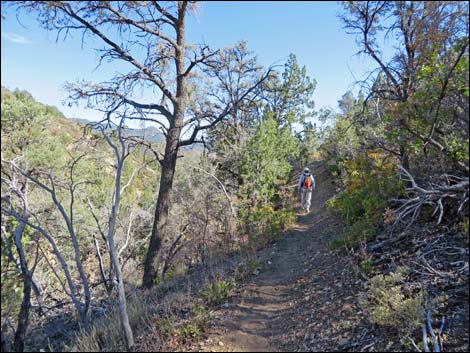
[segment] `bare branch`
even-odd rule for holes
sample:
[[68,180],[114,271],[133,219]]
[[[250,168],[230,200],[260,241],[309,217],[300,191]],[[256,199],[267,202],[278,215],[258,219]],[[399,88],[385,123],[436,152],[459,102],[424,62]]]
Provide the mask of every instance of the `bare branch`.
[[83,17],[78,14],[78,12],[74,11],[69,3],[58,2],[55,6],[55,8],[60,10],[73,19],[74,19],[84,26],[88,30],[100,38],[114,50],[122,60],[127,61],[149,77],[160,89],[167,97],[169,99],[174,102],[174,97],[161,79],[154,75],[154,74],[151,70],[136,59],[115,42],[107,36],[94,25],[89,22]]
[[134,216],[134,214],[132,210],[129,217],[129,222],[127,231],[126,236],[126,241],[124,245],[119,249],[118,254],[119,255],[123,254],[122,253],[127,247],[129,243],[130,236],[132,228],[132,223]]
[[411,187],[405,189],[409,194],[417,196],[408,199],[392,200],[403,205],[394,210],[395,220],[394,225],[404,220],[407,216],[412,215],[408,227],[417,220],[423,205],[429,205],[434,206],[434,216],[440,210],[438,218],[437,224],[441,224],[444,213],[444,206],[442,201],[446,199],[463,200],[459,207],[459,211],[462,208],[464,203],[468,202],[467,192],[469,185],[469,178],[462,178],[458,183],[451,185],[437,185],[430,189],[425,189],[422,187],[418,186],[412,175],[404,168],[400,165],[400,171],[405,174],[407,178],[405,180],[411,183]]
[[[187,140],[183,140],[178,143],[178,147],[186,146],[193,144],[199,132],[205,130],[210,129],[214,127],[221,121],[229,115],[242,101],[246,99],[249,94],[253,92],[256,88],[270,76],[272,72],[272,68],[270,68],[256,81],[251,87],[241,94],[237,100],[233,102],[227,104],[224,110],[216,116],[214,118],[209,124],[204,125],[200,125],[200,121],[197,122],[199,123],[195,126],[191,135]],[[204,115],[205,118],[210,116]]]

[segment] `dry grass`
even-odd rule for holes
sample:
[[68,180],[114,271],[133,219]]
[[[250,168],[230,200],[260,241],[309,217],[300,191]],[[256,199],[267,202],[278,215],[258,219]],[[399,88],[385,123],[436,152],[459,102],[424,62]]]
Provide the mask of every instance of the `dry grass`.
[[[117,308],[113,308],[107,312],[104,316],[93,323],[89,328],[80,330],[77,334],[73,344],[64,348],[65,351],[81,352],[122,351],[126,351],[124,338],[122,332],[119,315]],[[127,309],[131,326],[135,332],[140,327],[149,321],[151,315],[150,311],[151,307],[149,307],[147,301],[135,296],[131,296],[127,302]]]

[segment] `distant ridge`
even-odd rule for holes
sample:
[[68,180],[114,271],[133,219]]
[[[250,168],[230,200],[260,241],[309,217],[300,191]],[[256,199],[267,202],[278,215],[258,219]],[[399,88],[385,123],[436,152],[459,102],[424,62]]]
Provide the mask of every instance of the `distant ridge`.
[[[129,136],[136,137],[143,137],[145,141],[161,143],[165,141],[165,136],[155,127],[151,126],[143,129],[125,128],[124,131],[124,136],[129,137]],[[81,126],[91,123],[95,123],[86,119],[78,118],[72,118],[68,119]]]

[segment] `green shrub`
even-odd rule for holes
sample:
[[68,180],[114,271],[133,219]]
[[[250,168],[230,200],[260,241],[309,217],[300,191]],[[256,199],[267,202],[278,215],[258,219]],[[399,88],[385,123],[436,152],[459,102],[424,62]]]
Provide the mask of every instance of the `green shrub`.
[[197,337],[201,335],[204,331],[207,325],[209,318],[206,307],[200,304],[195,304],[191,311],[192,316],[189,322],[182,327],[175,330],[175,335],[185,338],[192,337]]
[[367,274],[369,274],[373,272],[374,270],[373,264],[371,259],[369,258],[366,259],[362,261],[361,260],[360,266],[361,270]]
[[178,263],[176,264],[171,264],[168,268],[167,273],[166,271],[165,276],[164,281],[169,281],[173,280],[177,278],[180,278],[186,274],[186,268],[183,263]]
[[464,232],[467,233],[469,232],[469,217],[465,217],[463,220],[462,225]]
[[397,271],[387,275],[381,275],[375,276],[371,279],[369,288],[365,298],[361,299],[360,303],[364,311],[369,313],[369,318],[371,323],[397,330],[401,335],[410,335],[413,331],[421,325],[424,314],[424,293],[422,292],[415,294],[405,294],[401,286],[405,279],[406,268],[398,268]]
[[341,237],[330,240],[330,244],[333,248],[344,247],[356,247],[361,241],[370,239],[374,234],[376,228],[382,221],[382,216],[386,207],[390,197],[400,195],[403,189],[401,184],[396,176],[396,168],[393,163],[389,163],[381,159],[381,155],[377,153],[370,153],[365,156],[359,156],[354,159],[344,163],[346,171],[343,181],[346,187],[344,191],[335,197],[327,201],[327,205],[331,211],[339,216],[347,222],[350,226]]
[[251,234],[254,239],[268,236],[275,238],[279,236],[281,231],[294,222],[296,219],[295,213],[293,211],[281,209],[279,210],[275,210],[270,206],[263,206],[241,212],[241,217],[244,221],[244,224],[252,231],[247,234]]
[[234,277],[236,281],[239,281],[243,279],[247,276],[253,273],[259,265],[259,263],[258,262],[253,260],[253,259],[248,258],[244,261],[246,262],[241,262],[237,267],[235,271]]
[[334,163],[327,163],[326,166],[326,168],[329,174],[330,174],[334,177],[335,177],[339,176],[341,171],[338,165]]
[[361,192],[343,192],[335,197],[327,201],[327,205],[329,208],[331,210],[349,223],[354,223],[354,221],[360,218],[364,213],[363,207],[359,207],[364,196]]
[[213,283],[209,283],[203,291],[202,290],[201,296],[206,304],[210,306],[215,306],[220,305],[223,301],[229,297],[231,291],[235,286],[235,282],[234,278],[229,280],[217,280]]
[[203,330],[199,327],[198,326],[193,324],[194,323],[189,323],[181,328],[177,329],[175,333],[178,336],[186,338],[187,337],[196,337],[200,336],[203,332]]

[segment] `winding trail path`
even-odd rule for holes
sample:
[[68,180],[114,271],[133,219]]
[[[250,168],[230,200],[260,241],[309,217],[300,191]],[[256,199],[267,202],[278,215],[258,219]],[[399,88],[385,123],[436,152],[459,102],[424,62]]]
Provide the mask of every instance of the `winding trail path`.
[[[329,349],[338,349],[345,345],[348,339],[347,334],[331,330],[332,323],[342,319],[344,302],[339,298],[354,299],[347,295],[353,291],[345,290],[351,277],[345,257],[329,250],[328,240],[337,233],[341,226],[327,210],[326,201],[334,195],[335,191],[327,172],[319,161],[310,165],[317,187],[313,194],[310,214],[298,213],[297,223],[282,235],[279,241],[259,252],[260,270],[259,274],[248,279],[231,299],[217,314],[208,331],[206,340],[200,343],[198,351],[232,351],[236,352],[287,351],[301,350],[306,341],[314,339],[316,348],[323,349],[330,345]],[[310,328],[319,334],[327,329],[328,337],[309,337],[303,333],[303,328]],[[292,185],[297,182],[298,174],[293,177]],[[315,324],[323,327],[313,328]],[[311,349],[312,341],[307,346]],[[332,338],[332,334],[340,335]]]

